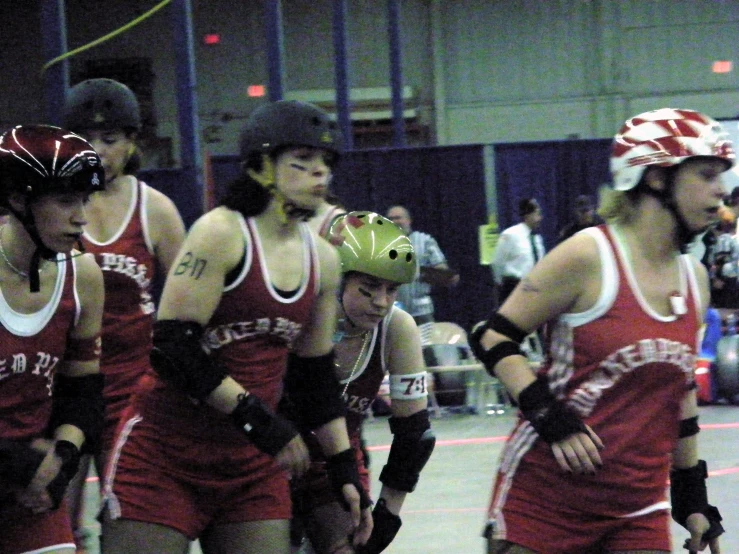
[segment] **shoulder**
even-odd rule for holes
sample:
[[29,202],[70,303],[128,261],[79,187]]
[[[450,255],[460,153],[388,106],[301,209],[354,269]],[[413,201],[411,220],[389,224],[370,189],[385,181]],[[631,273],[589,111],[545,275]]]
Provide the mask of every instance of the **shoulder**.
[[404,310],[395,306],[393,309],[392,314],[389,320],[387,331],[389,337],[400,337],[401,339],[418,334],[418,328],[416,322],[410,314]]
[[331,276],[332,275],[337,279],[340,277],[341,268],[340,259],[335,247],[334,247],[325,239],[314,233],[313,236],[316,246],[316,250],[321,269],[321,273]]
[[146,191],[146,210],[147,216],[151,224],[155,225],[169,222],[173,220],[180,222],[181,218],[178,210],[175,204],[168,196],[144,183],[142,183],[142,189]]
[[238,213],[225,207],[217,207],[198,218],[192,226],[188,236],[202,237],[216,240],[219,239],[226,240],[242,234],[241,227],[241,219]]
[[76,287],[81,297],[95,296],[101,294],[104,289],[103,273],[96,261],[93,254],[83,254],[77,256],[74,260],[75,265],[76,279],[77,280]]

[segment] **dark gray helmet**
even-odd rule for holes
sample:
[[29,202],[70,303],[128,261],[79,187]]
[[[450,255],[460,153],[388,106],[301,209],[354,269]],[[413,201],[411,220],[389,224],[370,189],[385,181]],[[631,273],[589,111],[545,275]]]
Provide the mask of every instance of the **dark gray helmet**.
[[341,134],[336,123],[330,120],[326,112],[312,104],[298,101],[277,101],[260,106],[249,117],[240,139],[240,156],[242,161],[246,161],[252,153],[272,154],[278,148],[292,146],[307,146],[325,149],[339,156],[343,149]]
[[108,129],[141,130],[141,121],[139,103],[134,93],[125,85],[115,80],[103,78],[84,80],[71,88],[64,106],[63,119],[63,126],[74,131],[79,131],[85,129]]
[[104,172],[99,156],[88,142],[81,137],[69,131],[49,125],[18,125],[0,136],[0,204],[8,208],[8,198],[11,193],[16,192],[32,200],[44,194],[75,192],[91,193],[105,188]]

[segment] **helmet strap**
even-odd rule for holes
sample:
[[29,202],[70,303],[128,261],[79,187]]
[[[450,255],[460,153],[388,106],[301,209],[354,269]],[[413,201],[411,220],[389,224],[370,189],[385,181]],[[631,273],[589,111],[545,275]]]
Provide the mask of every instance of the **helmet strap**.
[[692,242],[695,237],[700,234],[703,230],[697,231],[692,231],[689,227],[684,217],[678,207],[674,197],[674,172],[669,167],[665,172],[665,187],[661,190],[657,190],[645,184],[645,191],[650,195],[658,199],[663,206],[674,215],[677,226],[677,231],[678,245],[681,253],[686,254],[688,245]]
[[[27,203],[23,214],[11,206],[8,206],[9,211],[21,222],[24,228],[36,246],[36,248],[32,256],[28,274],[31,293],[40,292],[40,264],[42,259],[57,262],[67,260],[67,256],[62,260],[57,259],[57,252],[47,247],[43,242],[38,232],[33,215]],[[83,254],[85,252],[80,239],[77,243]]]
[[247,168],[246,173],[253,179],[263,187],[274,197],[277,202],[277,206],[278,216],[283,224],[287,224],[291,220],[307,221],[315,215],[315,210],[298,206],[283,193],[276,185],[276,173],[274,163],[271,157],[266,154],[262,154],[262,169],[258,172],[251,168]]

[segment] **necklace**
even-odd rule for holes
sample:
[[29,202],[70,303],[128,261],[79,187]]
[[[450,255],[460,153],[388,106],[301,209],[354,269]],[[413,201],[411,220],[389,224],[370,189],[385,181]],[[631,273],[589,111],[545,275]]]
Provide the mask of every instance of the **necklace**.
[[[365,355],[365,352],[370,341],[371,334],[370,331],[365,331],[365,335],[358,355],[356,359],[351,372],[347,380],[342,392],[342,397],[345,395],[349,385],[351,382],[358,368],[362,362]],[[341,366],[335,362],[335,366],[340,369]]]
[[[3,238],[5,226],[0,229],[0,255],[8,267],[15,273],[21,277],[25,279],[29,279],[29,273],[22,270],[16,267],[8,258],[4,249],[3,242]],[[41,268],[39,268],[39,273],[41,272]]]

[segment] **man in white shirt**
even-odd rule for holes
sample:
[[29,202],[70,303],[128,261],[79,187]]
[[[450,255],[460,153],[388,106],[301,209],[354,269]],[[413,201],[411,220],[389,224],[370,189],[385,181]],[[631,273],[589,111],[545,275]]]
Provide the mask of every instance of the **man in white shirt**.
[[522,222],[504,230],[499,239],[492,265],[493,276],[498,288],[498,301],[500,306],[517,285],[531,270],[534,266],[545,254],[545,249],[542,237],[537,232],[542,220],[541,208],[534,198],[520,200],[518,209]]

